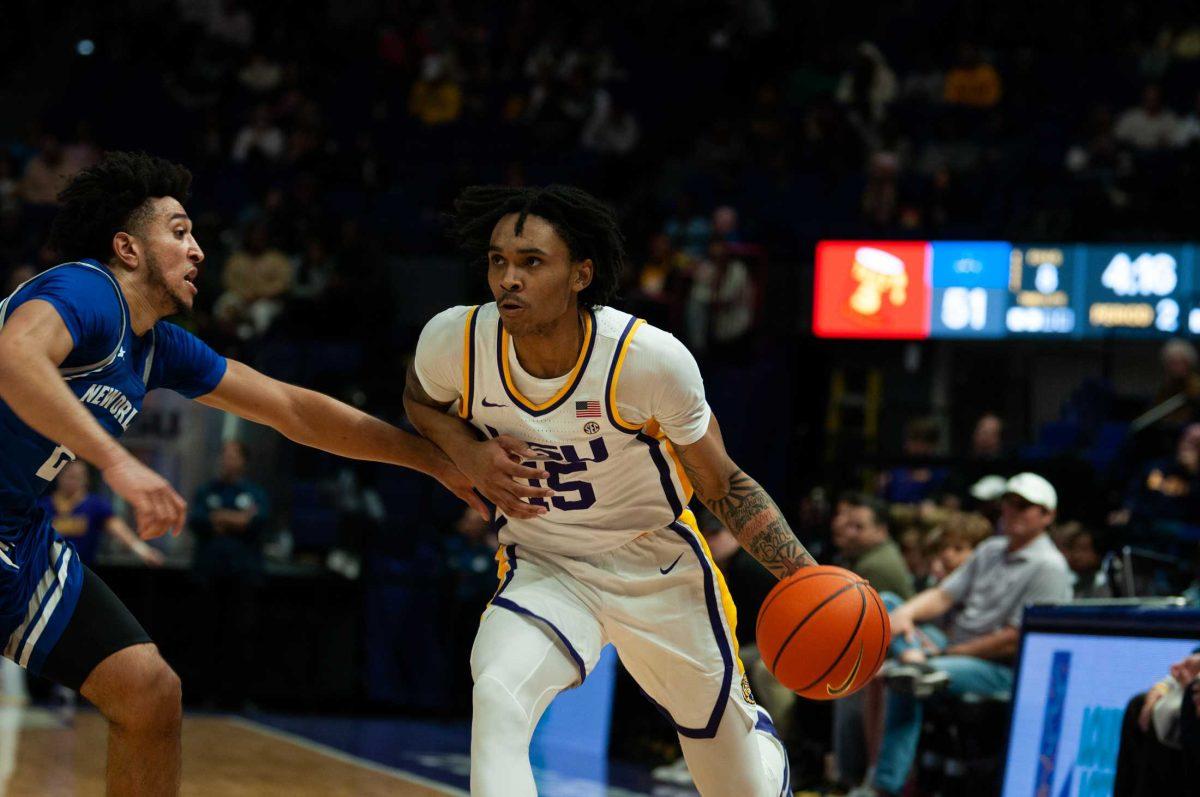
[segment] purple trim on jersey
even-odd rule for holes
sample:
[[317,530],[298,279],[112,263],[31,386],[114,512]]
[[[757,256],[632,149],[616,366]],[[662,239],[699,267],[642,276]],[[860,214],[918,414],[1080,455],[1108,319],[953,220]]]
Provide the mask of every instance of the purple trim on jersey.
[[638,321],[638,317],[631,317],[629,321],[619,337],[606,380],[604,394],[604,402],[608,419],[613,427],[627,434],[637,434],[638,430],[630,430],[617,423],[614,416],[612,407],[609,401],[610,395],[615,402],[615,397],[612,393],[612,385],[616,372],[616,365],[620,358],[621,352],[633,327]]
[[660,441],[640,430],[637,434],[637,439],[647,445],[652,459],[658,471],[660,482],[674,517],[678,518],[683,512],[686,507],[677,492],[672,481],[670,469],[662,452]]
[[471,312],[469,328],[469,339],[470,347],[467,353],[468,379],[467,395],[465,396],[466,420],[470,421],[473,416],[473,405],[476,381],[475,369],[476,365],[476,353],[475,349],[476,325],[480,311],[476,306]]
[[498,597],[492,599],[493,605],[500,606],[516,613],[530,617],[543,623],[553,631],[565,647],[577,666],[580,676],[579,682],[576,686],[581,685],[587,677],[586,668],[582,658],[566,636],[553,622],[521,606],[508,598]]
[[696,555],[705,574],[704,588],[706,605],[711,625],[723,662],[725,671],[719,695],[708,722],[704,728],[695,729],[683,727],[676,722],[668,711],[647,694],[647,698],[663,713],[676,729],[679,734],[688,738],[714,738],[716,734],[728,700],[732,684],[733,656],[718,607],[716,595],[715,577],[709,562],[693,532],[675,520],[668,526],[686,541]]
[[496,363],[503,388],[516,407],[527,414],[535,417],[539,417],[550,413],[561,407],[574,392],[582,380],[589,364],[598,332],[598,325],[594,313],[589,309],[585,309],[591,320],[591,333],[586,343],[586,350],[579,368],[569,388],[564,392],[560,398],[551,405],[540,410],[533,410],[525,406],[524,402],[516,396],[510,388],[504,374],[505,359],[503,348],[503,326],[502,319],[497,319],[497,352]]

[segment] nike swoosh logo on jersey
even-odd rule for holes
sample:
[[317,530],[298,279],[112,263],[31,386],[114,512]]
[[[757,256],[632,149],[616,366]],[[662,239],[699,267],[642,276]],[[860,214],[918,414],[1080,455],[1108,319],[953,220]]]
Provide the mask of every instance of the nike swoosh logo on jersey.
[[482,405],[485,407],[506,407],[509,405],[505,404],[491,403],[485,397],[482,401]]
[[678,563],[682,557],[682,552],[671,565],[664,569],[660,568],[660,573],[665,575],[672,571]]

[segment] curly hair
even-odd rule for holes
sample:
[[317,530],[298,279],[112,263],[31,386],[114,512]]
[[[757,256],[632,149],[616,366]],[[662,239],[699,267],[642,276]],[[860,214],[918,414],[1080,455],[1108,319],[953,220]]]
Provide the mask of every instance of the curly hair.
[[594,265],[593,281],[579,293],[580,304],[596,307],[610,303],[616,295],[626,262],[623,236],[615,213],[611,207],[585,191],[571,186],[551,185],[543,188],[494,186],[471,186],[462,191],[454,203],[454,212],[450,217],[449,233],[458,247],[474,260],[485,261],[494,226],[505,214],[518,213],[516,232],[520,235],[527,216],[534,215],[547,220],[566,244],[572,261],[591,259]]
[[151,198],[172,197],[183,203],[188,196],[193,175],[185,167],[146,153],[113,152],[107,155],[96,165],[77,174],[58,196],[62,205],[51,226],[50,243],[64,259],[92,258],[105,263],[113,257],[112,241],[115,233],[131,231],[148,219],[151,207],[148,202]]

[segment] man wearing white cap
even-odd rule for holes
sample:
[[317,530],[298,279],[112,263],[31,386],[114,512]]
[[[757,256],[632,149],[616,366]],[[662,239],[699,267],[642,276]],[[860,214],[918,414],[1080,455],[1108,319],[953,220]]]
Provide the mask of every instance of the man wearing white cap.
[[[1047,480],[1034,473],[1020,473],[1007,481],[1001,501],[1000,534],[981,543],[966,562],[936,587],[923,591],[891,612],[893,651],[899,660],[889,664],[884,676],[889,687],[885,733],[872,783],[857,794],[900,794],[916,756],[922,713],[921,699],[942,688],[953,696],[968,693],[1005,694],[1011,691],[1013,676],[1011,664],[1017,650],[1021,617],[1026,604],[1070,601],[1071,595],[1070,569],[1047,533],[1057,510],[1057,492]],[[948,628],[948,644],[942,651],[927,652],[914,644],[916,624],[936,620],[955,610]]]

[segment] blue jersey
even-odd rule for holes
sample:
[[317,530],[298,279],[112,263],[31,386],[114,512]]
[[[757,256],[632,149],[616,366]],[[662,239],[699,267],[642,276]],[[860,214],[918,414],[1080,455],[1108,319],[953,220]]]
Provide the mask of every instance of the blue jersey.
[[[58,369],[69,388],[106,431],[118,438],[135,418],[148,391],[163,386],[191,398],[213,391],[225,373],[226,361],[197,338],[175,325],[161,321],[140,337],[133,332],[128,304],[111,271],[94,260],[57,265],[25,283],[0,304],[0,326],[25,302],[36,299],[48,302],[59,313],[72,338],[74,347]],[[5,654],[35,669],[60,633],[74,606],[72,593],[82,578],[77,555],[54,534],[47,512],[37,506],[38,499],[74,454],[61,444],[31,429],[0,399],[0,534],[0,642],[9,634]]]

